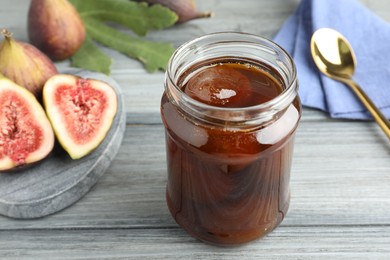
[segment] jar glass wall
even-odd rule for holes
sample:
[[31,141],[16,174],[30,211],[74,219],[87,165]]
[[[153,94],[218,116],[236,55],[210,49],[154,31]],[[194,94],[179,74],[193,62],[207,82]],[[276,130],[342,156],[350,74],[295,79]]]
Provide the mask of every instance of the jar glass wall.
[[[295,133],[301,114],[301,106],[297,94],[298,90],[295,67],[291,58],[281,47],[271,41],[258,36],[241,33],[227,32],[207,35],[186,43],[176,50],[169,62],[165,80],[165,91],[161,101],[161,114],[165,126],[168,179],[166,194],[167,204],[171,214],[178,224],[195,237],[210,243],[222,245],[231,245],[243,243],[265,235],[276,227],[286,215],[290,199],[289,183]],[[208,74],[203,72],[208,68],[218,67],[218,74],[222,81],[232,77],[241,77],[237,71],[246,72],[246,68],[230,64],[241,64],[247,67],[256,67],[250,74],[261,70],[268,83],[254,81],[251,88],[255,85],[276,82],[281,86],[280,93],[264,101],[253,103],[244,102],[232,107],[205,102],[207,98],[195,98],[185,91],[185,86],[189,84],[194,77],[199,77],[201,81]],[[230,80],[234,89],[224,90],[228,97],[236,95],[238,101],[242,101],[244,97],[252,100],[257,94],[250,89],[243,89],[247,81],[243,75],[239,80]],[[229,64],[223,70],[222,64]]]

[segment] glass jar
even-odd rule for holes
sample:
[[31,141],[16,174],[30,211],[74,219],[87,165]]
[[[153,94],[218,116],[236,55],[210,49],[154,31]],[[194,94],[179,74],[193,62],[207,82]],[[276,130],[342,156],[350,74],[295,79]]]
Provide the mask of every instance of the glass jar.
[[[286,214],[289,206],[290,196],[289,182],[295,132],[301,115],[301,105],[297,94],[298,90],[295,66],[290,56],[279,46],[270,40],[250,34],[230,32],[223,32],[203,36],[186,43],[177,49],[169,61],[165,79],[165,90],[161,102],[161,114],[165,127],[168,180],[166,192],[167,205],[172,216],[179,225],[195,237],[209,243],[220,245],[233,245],[243,243],[263,236],[278,226]],[[223,107],[207,104],[191,97],[183,90],[184,83],[194,76],[194,70],[198,71],[211,62],[217,64],[226,60],[259,67],[280,84],[282,89],[279,94],[268,101],[254,105],[237,107]]]

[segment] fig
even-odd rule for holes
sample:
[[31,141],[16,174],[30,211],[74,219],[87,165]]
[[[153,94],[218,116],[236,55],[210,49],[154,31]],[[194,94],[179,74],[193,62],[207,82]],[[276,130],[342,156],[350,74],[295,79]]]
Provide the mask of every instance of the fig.
[[111,126],[117,110],[117,98],[116,93],[112,87],[106,83],[102,81],[91,79],[85,79],[74,75],[58,74],[48,80],[44,86],[43,91],[43,100],[47,115],[51,123],[58,141],[61,145],[68,153],[72,159],[78,159],[88,154],[98,146],[104,139]]
[[28,34],[31,43],[48,55],[51,59],[60,61],[68,58],[75,54],[82,44],[85,37],[85,27],[79,14],[72,4],[66,0],[31,0],[28,15]]
[[50,123],[41,105],[32,93],[0,74],[0,171],[4,171],[30,164],[40,161],[50,153],[54,146],[54,134]]
[[4,40],[0,44],[0,73],[13,81],[17,84],[24,87],[34,94],[38,99],[41,95],[43,86],[47,79],[58,73],[56,68],[52,61],[44,54],[32,45],[31,44],[18,41],[12,38],[12,34],[6,29],[2,29],[0,33],[4,36]]
[[179,18],[177,22],[182,23],[193,19],[210,17],[213,14],[209,12],[198,12],[194,0],[179,0],[181,1],[173,0],[145,0],[147,3],[152,4],[160,4],[167,7],[173,11],[177,14]]

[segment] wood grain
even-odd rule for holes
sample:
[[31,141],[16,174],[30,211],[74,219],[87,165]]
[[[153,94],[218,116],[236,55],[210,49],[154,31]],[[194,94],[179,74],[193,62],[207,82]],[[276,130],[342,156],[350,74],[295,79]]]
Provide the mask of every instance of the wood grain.
[[[291,178],[292,197],[289,212],[280,227],[266,237],[241,247],[231,248],[220,248],[207,245],[187,235],[172,219],[166,207],[164,194],[166,181],[164,134],[159,113],[160,98],[163,91],[164,74],[160,72],[152,74],[146,73],[140,63],[114,51],[104,48],[114,59],[111,76],[119,83],[123,90],[127,115],[127,124],[122,146],[108,170],[90,192],[74,205],[55,214],[39,219],[22,221],[0,216],[0,258],[7,259],[229,259],[390,259],[390,144],[375,123],[332,119],[322,112],[305,108],[297,134]],[[196,0],[199,9],[214,11],[214,17],[208,20],[196,20],[162,31],[148,33],[148,39],[170,41],[176,46],[205,33],[218,31],[237,30],[272,37],[281,25],[298,4],[300,0],[209,0]],[[0,0],[0,25],[11,29],[19,39],[27,39],[25,14],[28,7],[28,0],[10,2]],[[361,2],[385,20],[390,22],[390,1],[362,0]],[[61,71],[69,68],[69,61],[56,64]]]
[[375,226],[361,227],[358,231],[354,228],[346,226],[336,227],[319,226],[321,227],[299,227],[279,228],[262,239],[242,246],[230,248],[212,246],[202,243],[187,235],[183,230],[175,228],[166,229],[98,230],[57,230],[50,232],[38,230],[23,232],[3,232],[0,240],[0,244],[3,248],[2,257],[9,259],[124,259],[294,259],[388,259],[390,252],[390,239],[387,235],[390,231],[390,227],[379,227]]
[[[291,176],[292,197],[290,210],[282,225],[348,225],[352,223],[359,225],[390,225],[390,188],[389,161],[390,145],[382,143],[380,138],[372,135],[373,130],[380,131],[374,123],[369,124],[362,122],[347,123],[340,121],[317,122],[313,121],[303,121],[299,127],[296,139],[293,168]],[[45,228],[47,226],[58,228],[81,228],[98,226],[108,228],[119,226],[127,228],[138,227],[159,227],[176,226],[167,211],[164,196],[166,180],[164,132],[162,125],[128,125],[122,145],[115,159],[107,172],[85,199],[58,214],[39,220],[21,222],[5,219],[0,222],[0,228],[11,229]]]

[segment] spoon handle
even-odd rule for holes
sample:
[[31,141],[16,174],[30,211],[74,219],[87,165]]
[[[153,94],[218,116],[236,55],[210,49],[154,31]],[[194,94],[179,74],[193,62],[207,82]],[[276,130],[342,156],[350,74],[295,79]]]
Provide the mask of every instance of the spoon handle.
[[390,140],[390,124],[389,120],[385,117],[372,101],[366,94],[359,86],[357,83],[352,80],[345,80],[344,82],[350,86],[360,100],[372,115],[373,117],[386,135]]

